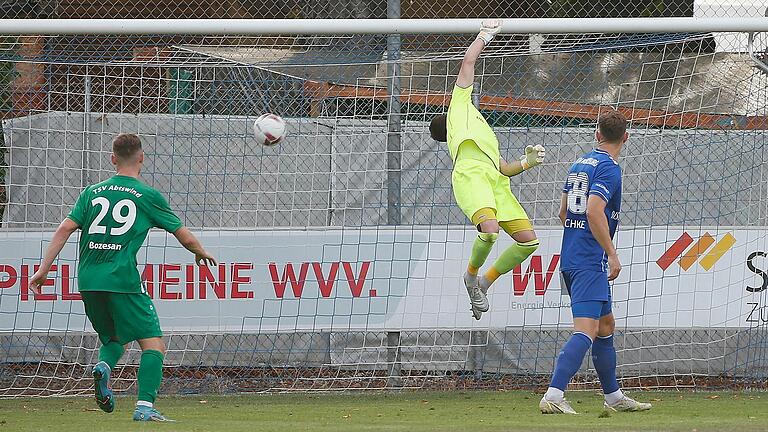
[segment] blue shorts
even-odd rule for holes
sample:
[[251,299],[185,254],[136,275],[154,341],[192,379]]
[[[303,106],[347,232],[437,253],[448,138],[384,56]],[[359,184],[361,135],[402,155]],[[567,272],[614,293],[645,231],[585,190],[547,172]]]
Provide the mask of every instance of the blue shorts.
[[612,313],[610,287],[607,274],[608,273],[590,270],[572,270],[561,272],[563,284],[571,298],[571,305],[573,317],[599,319],[603,316]]
[[589,318],[598,320],[602,317],[612,313],[611,300],[607,301],[586,301],[574,303],[571,303],[572,315],[575,318]]

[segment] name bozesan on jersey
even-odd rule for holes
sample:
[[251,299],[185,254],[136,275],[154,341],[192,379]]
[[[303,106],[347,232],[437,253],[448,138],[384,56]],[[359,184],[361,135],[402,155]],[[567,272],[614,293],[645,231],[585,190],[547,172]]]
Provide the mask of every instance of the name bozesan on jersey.
[[118,251],[122,249],[123,245],[115,243],[103,243],[99,242],[89,241],[88,244],[88,249],[93,250],[111,250]]

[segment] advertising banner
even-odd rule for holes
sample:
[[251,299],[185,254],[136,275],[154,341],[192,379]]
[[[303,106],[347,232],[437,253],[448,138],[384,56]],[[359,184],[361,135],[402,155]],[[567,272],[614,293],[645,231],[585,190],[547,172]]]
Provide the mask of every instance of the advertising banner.
[[[195,266],[192,255],[181,247],[172,236],[152,231],[138,257],[145,292],[153,298],[165,332],[222,333],[258,333],[316,331],[500,328],[516,327],[553,328],[571,326],[570,302],[559,277],[561,228],[537,229],[542,247],[511,273],[500,278],[490,291],[490,310],[478,322],[472,318],[468,297],[461,279],[476,232],[462,227],[411,226],[312,230],[198,231],[202,243],[220,260],[217,267]],[[754,327],[768,324],[768,250],[765,229],[665,228],[623,229],[616,235],[623,271],[613,285],[613,308],[619,327],[650,328]],[[41,295],[36,296],[27,288],[52,232],[1,232],[0,246],[0,332],[23,331],[90,331],[77,290],[76,237],[65,247]],[[485,267],[513,240],[501,237]]]

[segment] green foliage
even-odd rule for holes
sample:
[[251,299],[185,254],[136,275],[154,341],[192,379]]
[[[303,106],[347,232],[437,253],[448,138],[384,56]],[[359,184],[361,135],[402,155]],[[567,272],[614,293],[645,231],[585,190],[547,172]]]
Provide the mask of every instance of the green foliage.
[[15,70],[13,62],[9,61],[9,59],[15,58],[14,47],[15,40],[11,38],[4,38],[0,37],[0,115],[7,113],[11,108],[11,83],[15,77]]

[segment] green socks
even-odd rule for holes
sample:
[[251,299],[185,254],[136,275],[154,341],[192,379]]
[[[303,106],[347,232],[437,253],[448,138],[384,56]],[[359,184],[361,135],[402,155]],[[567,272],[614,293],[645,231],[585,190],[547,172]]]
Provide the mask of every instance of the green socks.
[[123,346],[119,343],[115,341],[111,341],[108,343],[102,345],[99,351],[99,361],[104,361],[113,371],[116,365],[122,356],[124,352]]
[[485,275],[485,279],[492,283],[501,275],[509,272],[522,262],[538,248],[540,240],[536,239],[531,241],[523,243],[516,243],[505,250],[497,259]]
[[154,404],[162,379],[163,371],[163,362],[164,356],[160,351],[152,350],[147,350],[142,352],[138,373],[138,400]]
[[[162,381],[164,356],[160,351],[152,350],[147,350],[142,352],[138,373],[138,400],[153,404],[156,398],[158,390]],[[123,354],[124,350],[122,345],[115,341],[111,341],[101,346],[99,353],[99,360],[105,362],[109,365],[110,369],[114,369],[117,363]]]
[[473,275],[477,275],[478,270],[485,262],[492,249],[494,244],[497,239],[498,235],[497,233],[479,233],[474,241],[469,261],[468,272]]

